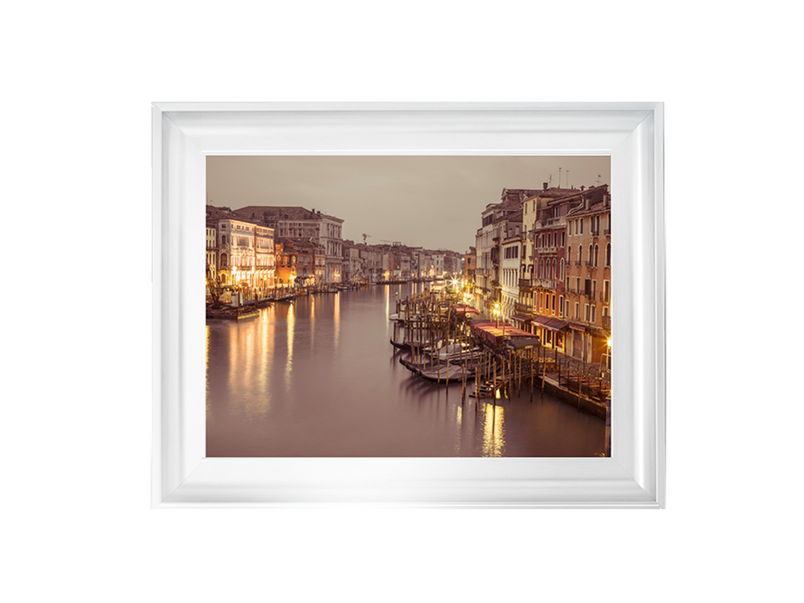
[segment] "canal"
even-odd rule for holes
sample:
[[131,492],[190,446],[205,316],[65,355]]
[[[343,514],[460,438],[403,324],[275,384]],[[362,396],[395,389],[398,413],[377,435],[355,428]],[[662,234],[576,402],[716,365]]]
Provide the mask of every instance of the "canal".
[[238,321],[207,320],[206,442],[208,457],[442,457],[455,456],[586,457],[604,453],[605,422],[540,392],[523,386],[520,395],[496,401],[467,397],[462,401],[460,383],[447,387],[419,379],[398,362],[400,353],[389,344],[393,327],[387,316],[395,311],[396,294],[403,299],[426,284],[377,286],[332,294],[315,294],[261,309],[259,316]]

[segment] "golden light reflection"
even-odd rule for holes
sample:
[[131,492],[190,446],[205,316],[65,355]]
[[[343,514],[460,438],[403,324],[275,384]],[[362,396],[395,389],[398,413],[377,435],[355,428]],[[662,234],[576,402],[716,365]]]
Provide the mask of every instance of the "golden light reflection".
[[456,456],[460,455],[461,445],[462,429],[461,431],[462,423],[462,407],[458,405],[457,409],[456,420],[457,425],[455,443],[455,454]]
[[334,322],[335,326],[334,331],[334,342],[335,350],[337,350],[339,342],[340,320],[340,293],[336,293],[334,297]]
[[259,378],[258,382],[260,394],[258,398],[258,407],[254,410],[263,416],[269,410],[271,401],[271,394],[269,386],[270,382],[270,370],[273,361],[274,341],[274,337],[273,318],[270,316],[274,308],[261,310],[258,326],[258,339],[261,343],[260,347],[261,351],[260,362],[258,369]]
[[504,412],[502,406],[497,405],[485,404],[485,420],[483,438],[482,455],[486,457],[499,457],[503,455],[505,447],[504,428]]
[[309,310],[309,320],[310,332],[311,350],[314,346],[315,332],[315,297],[311,296],[307,296],[310,301]]
[[287,324],[287,358],[285,375],[286,385],[289,389],[291,385],[291,378],[293,354],[293,348],[295,325],[295,313],[294,306],[292,303],[288,305]]
[[[206,324],[205,329],[206,336],[205,339],[205,399],[209,400],[210,393],[209,374],[210,339],[210,328]],[[207,414],[207,421],[210,417],[210,405],[206,404]]]

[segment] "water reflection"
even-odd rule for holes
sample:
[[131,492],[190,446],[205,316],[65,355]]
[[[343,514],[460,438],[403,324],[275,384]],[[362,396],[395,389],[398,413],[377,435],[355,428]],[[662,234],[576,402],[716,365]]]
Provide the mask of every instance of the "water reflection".
[[503,456],[505,446],[504,429],[503,425],[504,415],[503,407],[498,405],[488,404],[485,407],[485,425],[483,437],[483,456],[487,457],[492,456],[496,457]]
[[285,374],[285,379],[287,388],[290,389],[292,382],[293,352],[293,347],[295,332],[295,317],[293,304],[289,304],[287,312],[287,358]]
[[396,291],[404,298],[410,294],[409,286],[380,286],[369,289],[301,297],[291,305],[281,302],[261,311],[258,318],[235,321],[210,321],[206,328],[207,456],[591,456],[604,449],[605,422],[545,396],[531,403],[529,388],[521,395],[494,401],[462,397],[460,384],[447,388],[415,377],[399,363],[400,354],[389,345],[391,325],[387,315],[395,311]]

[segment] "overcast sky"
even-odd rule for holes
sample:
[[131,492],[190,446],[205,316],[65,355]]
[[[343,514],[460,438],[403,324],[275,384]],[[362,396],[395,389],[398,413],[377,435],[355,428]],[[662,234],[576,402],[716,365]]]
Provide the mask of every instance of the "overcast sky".
[[410,246],[466,252],[475,242],[474,234],[481,225],[480,214],[487,204],[499,202],[502,188],[540,189],[544,182],[552,182],[551,186],[562,186],[591,186],[610,183],[610,157],[438,156],[219,156],[207,158],[207,203],[217,206],[227,206],[233,209],[251,205],[299,206],[343,218],[343,238],[361,242],[365,232],[369,244],[398,241]]

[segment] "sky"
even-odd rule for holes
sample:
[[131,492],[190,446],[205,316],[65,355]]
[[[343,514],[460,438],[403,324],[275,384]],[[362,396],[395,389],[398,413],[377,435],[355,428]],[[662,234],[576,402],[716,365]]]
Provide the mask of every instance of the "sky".
[[207,161],[207,204],[235,209],[251,205],[299,206],[343,219],[342,239],[363,242],[364,233],[369,244],[398,241],[408,246],[451,250],[464,254],[475,243],[475,233],[481,225],[481,213],[488,204],[499,202],[503,188],[541,189],[544,182],[563,187],[587,187],[610,183],[610,156],[567,157],[499,156],[208,156]]

